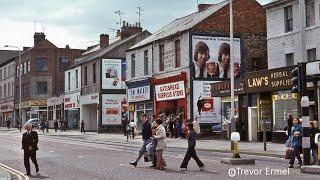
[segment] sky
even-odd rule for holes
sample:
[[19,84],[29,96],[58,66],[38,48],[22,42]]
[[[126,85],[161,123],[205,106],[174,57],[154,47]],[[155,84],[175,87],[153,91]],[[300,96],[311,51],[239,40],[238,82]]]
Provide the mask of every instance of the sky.
[[[81,48],[85,49],[89,46],[99,43],[99,34],[104,33],[109,34],[112,39],[114,36],[114,29],[119,29],[119,16],[114,12],[118,10],[125,13],[121,14],[122,21],[126,21],[134,25],[138,20],[138,7],[142,7],[141,26],[152,33],[174,20],[197,11],[197,0],[104,0],[0,0],[0,25],[1,29],[0,38],[0,49],[4,49],[4,45],[8,45],[20,47],[29,47],[33,46],[33,36],[34,32],[44,32],[47,39],[59,47],[64,47],[68,45],[72,48]],[[220,2],[223,0],[198,0],[198,3],[215,3]],[[257,0],[262,5],[270,2],[272,0]]]

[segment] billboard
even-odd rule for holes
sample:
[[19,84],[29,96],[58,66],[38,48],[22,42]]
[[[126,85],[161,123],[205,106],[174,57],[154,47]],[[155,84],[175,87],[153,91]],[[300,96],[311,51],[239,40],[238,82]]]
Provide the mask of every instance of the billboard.
[[118,94],[103,94],[102,97],[102,125],[121,125],[122,107],[123,104],[126,104],[126,95]]
[[122,77],[123,75],[121,71],[122,67],[122,60],[120,59],[102,59],[102,89],[121,89],[122,83]]
[[212,83],[216,83],[219,81],[193,81],[193,118],[198,120],[199,123],[221,123],[221,98],[219,97],[211,97],[211,85]]
[[[230,70],[230,38],[226,37],[199,36],[194,35],[192,38],[192,62],[191,66],[192,72],[194,78],[208,79],[219,78],[230,78],[231,71]],[[240,74],[241,52],[240,39],[235,37],[233,40],[234,74],[237,78]]]

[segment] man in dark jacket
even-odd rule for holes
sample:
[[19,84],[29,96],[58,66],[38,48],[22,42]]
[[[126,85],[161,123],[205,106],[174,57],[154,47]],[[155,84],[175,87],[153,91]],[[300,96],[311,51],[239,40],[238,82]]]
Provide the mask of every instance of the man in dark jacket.
[[28,124],[25,125],[25,129],[28,131],[24,133],[22,139],[22,148],[24,151],[24,163],[26,170],[26,175],[30,176],[30,164],[29,159],[30,157],[32,161],[35,166],[36,170],[36,174],[37,173],[39,172],[39,168],[36,157],[36,152],[38,149],[38,145],[37,147],[38,141],[38,135],[36,131],[32,131],[32,125],[28,123]]
[[195,131],[193,127],[193,123],[189,123],[187,124],[188,136],[188,148],[186,154],[180,167],[180,168],[182,171],[186,171],[187,169],[188,162],[190,161],[191,157],[195,160],[199,167],[199,168],[201,171],[204,170],[204,165],[200,160],[197,155],[195,150],[196,142],[196,138],[197,136]]
[[132,165],[136,167],[138,162],[140,159],[144,154],[146,150],[146,146],[151,142],[150,138],[152,137],[152,132],[151,125],[147,118],[147,114],[142,114],[141,119],[142,123],[143,121],[142,134],[143,144],[139,152],[139,155],[136,161],[129,163]]

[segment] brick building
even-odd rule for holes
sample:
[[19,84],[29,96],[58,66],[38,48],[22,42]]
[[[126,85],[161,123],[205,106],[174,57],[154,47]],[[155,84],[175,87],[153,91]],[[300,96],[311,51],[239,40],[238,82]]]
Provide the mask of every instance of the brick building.
[[[223,67],[220,61],[220,49],[225,46],[224,50],[226,53],[230,50],[229,27],[229,1],[224,1],[217,4],[199,4],[197,12],[175,20],[162,28],[149,37],[132,47],[127,52],[129,83],[129,91],[135,92],[135,84],[141,82],[152,90],[150,94],[150,98],[141,100],[133,100],[130,104],[130,119],[137,121],[138,114],[142,103],[146,107],[150,100],[152,103],[151,109],[154,114],[158,115],[162,113],[173,114],[177,114],[181,113],[186,122],[197,118],[203,130],[204,134],[206,130],[210,131],[212,125],[219,124],[228,119],[228,114],[230,107],[230,97],[211,97],[210,90],[211,84],[219,81],[227,82],[230,77],[230,71],[224,69],[224,67],[230,67],[230,64]],[[267,68],[267,49],[266,16],[265,11],[261,5],[256,1],[252,0],[234,0],[234,48],[235,66],[237,70],[237,77],[242,77],[244,73]],[[236,96],[238,100],[236,104],[238,111],[238,119],[244,123],[244,127],[248,125],[247,118],[247,99],[252,98],[243,94]],[[197,62],[198,52],[195,50],[201,46],[206,49],[201,52],[206,52],[207,56],[206,63],[198,66]],[[206,102],[206,108],[197,108],[198,100]],[[244,128],[244,139],[248,130]],[[147,112],[150,110],[145,108],[141,112]],[[144,77],[147,72],[147,78]]]
[[[71,49],[68,45],[64,48],[59,48],[45,38],[45,34],[37,31],[34,35],[34,46],[30,48],[24,48],[21,54],[21,64],[19,64],[19,58],[15,59],[16,66],[15,87],[15,105],[16,113],[19,114],[19,92],[21,87],[22,101],[20,105],[23,122],[31,118],[40,118],[46,120],[47,118],[47,98],[51,97],[58,96],[64,92],[64,71],[70,66],[74,64],[74,59],[79,56],[85,50],[75,49]],[[20,86],[19,79],[20,74],[21,76],[21,84]]]

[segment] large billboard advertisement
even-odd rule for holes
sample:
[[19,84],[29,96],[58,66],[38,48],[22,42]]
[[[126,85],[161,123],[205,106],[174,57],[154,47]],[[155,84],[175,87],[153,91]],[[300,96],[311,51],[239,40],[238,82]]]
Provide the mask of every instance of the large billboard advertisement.
[[122,107],[125,103],[126,105],[126,95],[116,94],[103,94],[102,97],[102,125],[121,125]]
[[122,67],[122,60],[120,59],[102,59],[102,89],[121,89],[122,79],[123,74],[122,73],[121,71]]
[[[220,78],[230,78],[231,70],[230,72],[231,67],[230,62],[230,38],[226,37],[197,36],[193,35],[192,38],[192,73],[195,78],[207,79]],[[240,38],[234,38],[233,40],[234,74],[237,78],[240,73],[241,53]]]
[[199,123],[221,123],[221,98],[219,97],[211,97],[211,84],[216,82],[218,81],[193,81],[193,113],[194,119],[197,119]]

